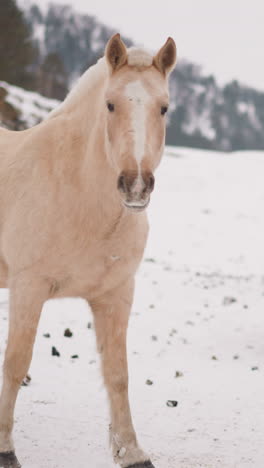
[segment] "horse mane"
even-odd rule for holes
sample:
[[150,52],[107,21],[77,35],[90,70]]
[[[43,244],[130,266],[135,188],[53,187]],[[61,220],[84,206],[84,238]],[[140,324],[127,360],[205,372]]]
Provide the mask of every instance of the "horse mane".
[[[84,73],[77,81],[64,100],[60,105],[49,114],[48,118],[56,115],[75,104],[86,95],[98,84],[108,76],[108,71],[105,57],[101,57],[97,62],[97,63],[88,68]],[[132,47],[127,50],[127,65],[132,67],[141,68],[151,67],[153,60],[153,55],[144,49],[140,48]]]

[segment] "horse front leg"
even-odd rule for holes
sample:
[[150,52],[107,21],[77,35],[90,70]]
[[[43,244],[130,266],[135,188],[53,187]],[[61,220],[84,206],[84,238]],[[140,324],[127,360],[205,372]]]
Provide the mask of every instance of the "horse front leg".
[[114,460],[117,463],[123,468],[154,468],[148,457],[139,446],[137,440],[131,417],[128,395],[128,372],[126,348],[126,338],[128,322],[133,299],[134,285],[134,280],[132,279],[121,286],[90,303],[94,316],[98,349],[102,357],[102,371],[109,398],[111,419],[110,430],[110,442],[112,447]]
[[5,356],[3,371],[3,380],[2,389],[0,397],[0,467],[9,468],[18,468],[21,466],[16,458],[12,438],[12,434],[14,410],[18,392],[22,381],[28,370],[31,361],[33,346],[42,306],[48,295],[47,285],[37,281],[35,277],[26,277],[10,280],[10,299],[9,328],[8,341]]

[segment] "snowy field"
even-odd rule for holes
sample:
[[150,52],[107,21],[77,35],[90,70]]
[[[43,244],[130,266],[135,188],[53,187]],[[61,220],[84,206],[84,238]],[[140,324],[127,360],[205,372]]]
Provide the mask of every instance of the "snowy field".
[[[129,329],[130,395],[133,416],[139,439],[142,445],[151,455],[156,468],[264,468],[264,256],[263,249],[264,227],[264,154],[251,152],[224,154],[196,150],[167,148],[167,153],[157,173],[156,186],[149,209],[151,231],[144,259],[137,276],[137,289]],[[16,414],[15,438],[18,456],[24,468],[112,468],[108,442],[108,415],[106,397],[101,376],[93,329],[87,326],[93,319],[83,300],[66,299],[47,303],[43,312],[30,373],[33,379],[30,386],[21,388]],[[2,289],[0,300],[0,359],[2,362],[7,328],[7,292]],[[50,352],[53,345],[58,349],[61,357],[53,357]],[[72,338],[63,337],[64,330],[69,327],[73,333]],[[177,401],[177,407],[166,406],[168,399]],[[51,338],[43,337],[48,332]]]

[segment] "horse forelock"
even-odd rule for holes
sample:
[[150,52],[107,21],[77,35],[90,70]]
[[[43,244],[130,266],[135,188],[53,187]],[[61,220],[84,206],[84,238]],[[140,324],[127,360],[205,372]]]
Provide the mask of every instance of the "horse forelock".
[[140,48],[133,47],[127,50],[127,62],[128,66],[143,68],[144,67],[150,67],[153,63],[153,57],[149,52],[144,49]]

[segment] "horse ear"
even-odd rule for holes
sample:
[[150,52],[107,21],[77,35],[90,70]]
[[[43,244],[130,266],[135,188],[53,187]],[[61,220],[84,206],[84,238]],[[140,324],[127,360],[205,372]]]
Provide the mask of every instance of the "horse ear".
[[106,46],[105,54],[108,64],[109,64],[112,71],[115,71],[122,67],[127,61],[127,52],[126,47],[121,38],[119,33],[113,36],[108,42]]
[[154,58],[153,63],[156,67],[162,74],[167,75],[172,71],[176,64],[177,53],[176,46],[175,42],[174,41],[170,36]]

